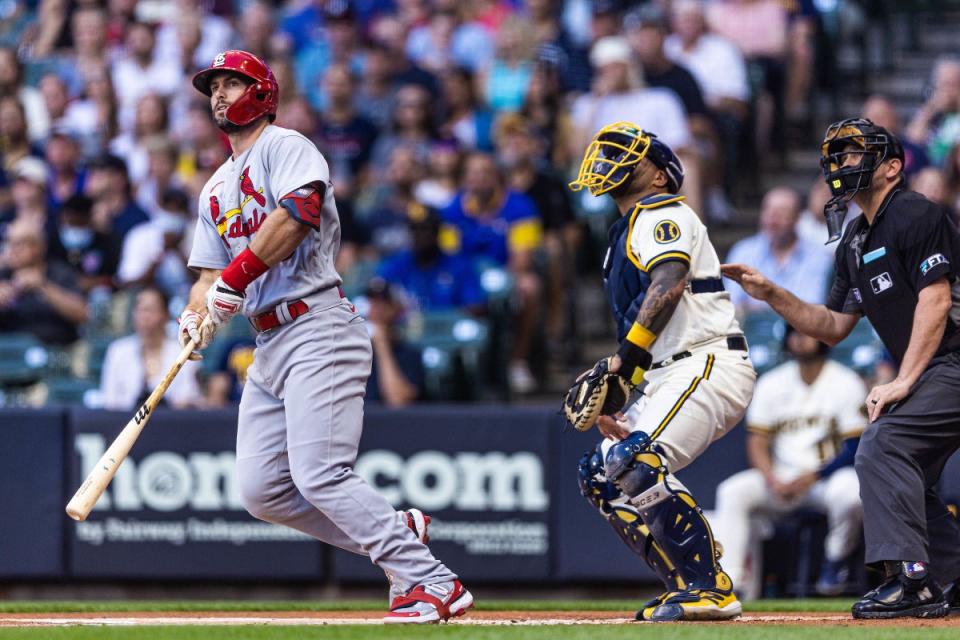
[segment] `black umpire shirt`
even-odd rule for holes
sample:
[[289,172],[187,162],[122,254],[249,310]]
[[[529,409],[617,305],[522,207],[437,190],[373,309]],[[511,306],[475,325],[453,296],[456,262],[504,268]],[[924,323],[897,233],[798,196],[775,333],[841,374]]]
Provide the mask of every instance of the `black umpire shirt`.
[[936,354],[942,355],[960,348],[960,302],[958,298],[957,274],[960,257],[960,237],[955,226],[943,208],[917,193],[898,187],[888,195],[880,207],[872,225],[861,215],[850,222],[837,249],[835,267],[835,277],[826,306],[833,311],[865,315],[899,366],[909,345],[919,291],[945,276],[950,283],[953,293],[953,305],[948,316],[945,332]]

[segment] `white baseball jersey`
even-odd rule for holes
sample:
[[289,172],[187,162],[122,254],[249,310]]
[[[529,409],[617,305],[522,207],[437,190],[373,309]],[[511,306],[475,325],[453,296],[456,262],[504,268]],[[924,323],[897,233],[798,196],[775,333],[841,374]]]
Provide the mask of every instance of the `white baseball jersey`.
[[748,430],[773,435],[772,454],[775,474],[780,480],[787,481],[804,473],[817,470],[834,457],[842,440],[859,435],[865,427],[866,419],[862,412],[863,402],[867,392],[865,385],[855,372],[838,363],[828,360],[812,385],[806,385],[800,376],[798,363],[792,361],[776,367],[759,378],[752,403],[747,412]]
[[237,157],[231,157],[214,173],[201,192],[197,225],[188,265],[195,268],[223,269],[246,248],[267,216],[276,209],[281,198],[301,187],[312,184],[327,185],[319,220],[310,221],[314,229],[289,257],[270,269],[247,287],[243,313],[249,316],[267,311],[280,302],[304,297],[310,293],[340,284],[341,280],[333,265],[340,244],[340,225],[327,163],[314,144],[296,131],[271,125],[265,128],[252,146]]
[[[720,279],[720,261],[709,239],[706,228],[692,209],[682,202],[677,201],[648,208],[638,208],[630,222],[629,234],[632,257],[638,259],[641,270],[649,272],[655,265],[670,259],[678,259],[689,263],[689,280]],[[668,323],[650,349],[654,363],[707,341],[741,333],[729,293],[723,291],[693,294],[689,286]]]

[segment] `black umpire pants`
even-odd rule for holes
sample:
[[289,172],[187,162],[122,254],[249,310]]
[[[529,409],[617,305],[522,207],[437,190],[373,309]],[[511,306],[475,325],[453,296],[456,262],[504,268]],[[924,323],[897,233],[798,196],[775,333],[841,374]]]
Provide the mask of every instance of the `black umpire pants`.
[[960,446],[960,352],[933,359],[906,399],[867,428],[860,441],[855,463],[863,506],[867,564],[883,561],[927,561],[932,575],[943,586],[960,577],[960,522],[950,514],[936,492],[936,485],[947,461]]

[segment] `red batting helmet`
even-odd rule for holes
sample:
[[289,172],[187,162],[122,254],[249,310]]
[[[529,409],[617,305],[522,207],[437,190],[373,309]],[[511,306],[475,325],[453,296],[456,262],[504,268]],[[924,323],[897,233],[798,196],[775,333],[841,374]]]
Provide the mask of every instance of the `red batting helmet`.
[[271,122],[275,119],[279,97],[279,86],[272,72],[265,62],[253,54],[239,50],[229,50],[218,54],[209,67],[197,73],[192,80],[194,87],[203,94],[211,96],[210,84],[213,74],[225,71],[235,72],[253,81],[244,94],[227,109],[225,115],[226,119],[237,126],[245,126],[264,114],[268,115]]

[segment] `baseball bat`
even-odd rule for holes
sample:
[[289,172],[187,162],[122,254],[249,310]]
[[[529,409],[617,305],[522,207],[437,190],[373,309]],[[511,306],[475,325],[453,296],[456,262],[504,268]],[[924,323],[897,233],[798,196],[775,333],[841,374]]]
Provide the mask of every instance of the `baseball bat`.
[[[66,512],[71,518],[77,521],[85,520],[111,481],[138,438],[153,412],[173,380],[182,368],[195,348],[195,343],[192,339],[183,349],[165,376],[130,420],[98,461],[67,505]],[[210,321],[207,317],[201,326],[205,325]]]

